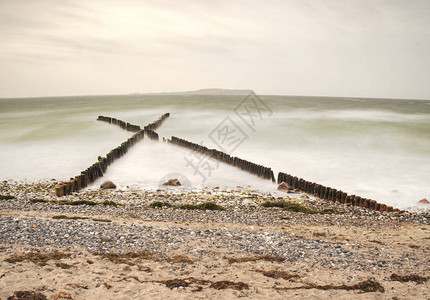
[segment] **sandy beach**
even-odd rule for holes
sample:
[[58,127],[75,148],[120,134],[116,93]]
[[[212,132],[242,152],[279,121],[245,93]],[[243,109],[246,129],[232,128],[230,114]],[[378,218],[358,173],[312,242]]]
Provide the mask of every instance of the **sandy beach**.
[[[243,297],[257,299],[275,298],[316,299],[429,299],[430,212],[382,213],[336,203],[326,202],[301,194],[260,193],[250,187],[224,188],[197,191],[168,189],[162,190],[88,191],[60,198],[53,196],[54,182],[24,184],[19,182],[5,181],[0,184],[2,199],[0,203],[0,299],[233,299]],[[294,203],[296,206],[278,205],[273,203]],[[304,207],[306,212],[296,212]]]

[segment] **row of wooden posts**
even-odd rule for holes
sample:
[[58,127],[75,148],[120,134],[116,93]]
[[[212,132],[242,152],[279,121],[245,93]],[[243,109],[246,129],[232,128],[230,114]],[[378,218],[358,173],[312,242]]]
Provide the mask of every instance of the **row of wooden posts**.
[[[154,130],[158,128],[170,114],[166,113],[157,120],[145,126],[143,131],[138,126],[110,117],[98,116],[98,120],[110,123],[128,131],[136,132],[133,136],[116,148],[112,150],[104,157],[99,157],[98,161],[75,177],[66,182],[61,183],[55,187],[55,193],[58,197],[70,194],[84,188],[98,179],[106,172],[108,166],[127,152],[129,148],[144,138],[145,135],[152,140],[159,140],[159,136]],[[354,195],[349,195],[343,191],[328,187],[293,176],[279,171],[277,181],[278,184],[285,182],[292,188],[307,193],[324,200],[352,205],[382,212],[398,212],[401,210],[377,202],[373,200]],[[269,168],[230,155],[215,149],[210,149],[204,146],[173,136],[168,142],[203,154],[217,160],[236,167],[262,178],[276,182],[273,171]]]
[[152,140],[154,140],[159,141],[159,137],[158,133],[155,132],[155,131],[147,129],[144,130],[146,135]]
[[145,130],[151,130],[153,131],[157,129],[161,126],[165,119],[167,119],[170,115],[170,113],[165,113],[157,120],[151,123],[144,127]]
[[[81,172],[81,174],[70,179],[69,181],[63,182],[55,186],[55,195],[61,197],[79,191],[103,176],[109,165],[119,158],[126,154],[131,147],[144,138],[145,135],[152,140],[159,140],[158,134],[151,129],[145,130],[141,130],[139,126],[124,122],[124,121],[109,117],[99,116],[97,120],[106,122],[120,127],[128,131],[135,132],[135,134],[119,146],[112,150],[104,157],[99,156],[98,161],[85,170]],[[171,114],[167,113],[160,117],[157,121],[149,124],[150,128],[157,128]]]
[[399,212],[399,209],[395,209],[391,206],[384,204],[379,203],[374,200],[369,199],[354,195],[349,195],[343,191],[321,185],[314,182],[310,182],[292,175],[280,172],[278,175],[278,184],[285,182],[293,188],[312,195],[324,200],[341,203],[348,204],[355,206],[367,208],[372,210],[376,210],[382,212]]
[[123,156],[131,147],[144,138],[144,129],[136,133],[125,142],[124,142],[119,146],[112,150],[104,157],[99,156],[98,161],[85,170],[81,172],[81,174],[73,178],[66,182],[60,184],[55,187],[55,194],[60,197],[66,195],[76,192],[86,187],[95,181],[99,178],[103,176],[107,169],[109,165],[113,163],[117,159]]
[[98,116],[98,118],[97,120],[106,122],[111,124],[116,125],[125,130],[132,132],[138,132],[141,130],[140,126],[131,124],[115,118],[108,117],[102,116]]
[[235,157],[218,150],[214,149],[210,149],[204,146],[176,137],[172,136],[171,140],[168,140],[170,143],[184,147],[204,154],[212,158],[225,163],[239,168],[244,171],[246,171],[259,177],[270,180],[276,183],[273,171],[269,168]]
[[[373,200],[354,195],[349,195],[343,191],[321,185],[314,182],[310,182],[292,175],[280,172],[277,179],[278,184],[285,182],[294,189],[310,194],[324,200],[352,205],[382,212],[399,212],[400,210],[377,202]],[[215,149],[210,149],[204,146],[176,137],[172,136],[171,140],[168,140],[168,142],[202,153],[217,160],[236,167],[265,179],[270,179],[275,182],[274,174],[271,168],[266,167],[235,157],[229,155]]]

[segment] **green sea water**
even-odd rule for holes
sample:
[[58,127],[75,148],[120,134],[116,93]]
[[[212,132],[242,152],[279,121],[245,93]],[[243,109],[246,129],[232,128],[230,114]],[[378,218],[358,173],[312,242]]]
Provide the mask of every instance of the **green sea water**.
[[[237,114],[247,101],[245,96],[226,96],[166,95],[132,95],[10,99],[0,99],[0,179],[31,180],[54,179],[63,180],[76,175],[96,161],[98,155],[104,155],[129,137],[130,133],[103,122],[96,121],[98,115],[111,116],[142,127],[156,119],[165,112],[170,112],[171,116],[158,131],[161,137],[177,136],[218,149],[222,148],[234,155],[296,176],[402,208],[415,206],[418,200],[430,196],[428,185],[430,178],[430,100],[407,100],[282,96],[258,96],[265,110],[255,113],[252,126]],[[121,186],[134,186],[153,189],[165,174],[177,172],[186,175],[194,186],[245,185],[267,190],[274,189],[271,184],[228,166],[218,165],[210,172],[187,165],[187,158],[199,162],[189,151],[167,144],[142,141],[125,156],[113,164],[105,176],[116,181]],[[230,147],[227,142],[215,139],[226,118],[232,122],[242,138],[237,147]]]

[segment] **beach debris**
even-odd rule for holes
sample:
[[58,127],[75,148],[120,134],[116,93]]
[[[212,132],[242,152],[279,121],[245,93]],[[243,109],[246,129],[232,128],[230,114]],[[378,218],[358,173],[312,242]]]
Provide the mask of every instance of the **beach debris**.
[[20,254],[14,255],[9,258],[5,259],[6,262],[13,263],[28,261],[30,261],[34,263],[38,263],[43,265],[50,260],[57,260],[65,258],[69,258],[71,255],[71,253],[66,253],[58,251],[54,251],[56,252],[49,253],[45,253],[31,252],[23,254]]
[[135,266],[137,261],[144,260],[149,260],[154,261],[161,262],[165,261],[169,263],[194,263],[194,261],[183,255],[176,255],[171,257],[164,255],[156,255],[156,252],[146,251],[142,251],[138,252],[114,253],[113,252],[107,253],[95,253],[95,254],[107,259],[114,263],[119,264],[126,264],[130,266]]
[[175,206],[180,209],[195,210],[216,210],[220,211],[225,210],[225,208],[219,205],[212,202],[204,202],[206,203],[197,204],[199,205],[186,204]]
[[65,263],[57,262],[55,263],[56,267],[58,267],[62,269],[69,269],[73,267],[74,266]]
[[62,290],[58,292],[53,294],[50,299],[53,300],[73,300],[74,298],[71,293],[70,293],[66,291],[62,291]]
[[166,259],[165,260],[170,263],[194,263],[194,261],[187,257],[183,255],[176,255],[172,257],[166,257]]
[[101,202],[97,202],[88,200],[79,200],[75,201],[69,200],[61,200],[57,202],[50,202],[54,204],[65,205],[73,205],[71,206],[84,205],[93,206],[98,205],[111,206],[115,207],[122,206],[121,204],[117,203],[114,201],[109,200],[105,200]]
[[107,259],[114,263],[119,264],[126,264],[130,266],[132,266],[137,265],[130,259],[149,260],[153,260],[155,259],[154,254],[154,252],[148,251],[142,251],[138,252],[129,252],[121,254],[115,253],[95,253],[95,254]]
[[343,212],[332,209],[326,209],[320,210],[314,209],[295,203],[283,201],[266,201],[261,205],[264,207],[268,208],[275,207],[282,208],[282,209],[294,212],[298,212],[310,214],[342,214]]
[[35,198],[37,199],[30,199],[30,202],[33,203],[49,203],[50,201],[45,199],[39,198]]
[[163,280],[146,281],[142,281],[138,280],[140,282],[149,282],[162,283],[167,287],[171,289],[175,288],[179,289],[189,287],[194,284],[198,286],[192,291],[195,292],[201,291],[203,289],[203,285],[209,285],[209,288],[218,289],[216,290],[229,289],[227,288],[238,290],[249,289],[249,285],[243,282],[236,282],[224,280],[212,282],[213,281],[203,279],[199,279],[194,277],[190,277],[186,278],[182,278]]
[[277,189],[278,190],[287,192],[294,189],[293,188],[293,187],[288,184],[289,183],[283,182],[281,183],[280,183]]
[[363,281],[353,285],[344,285],[346,284],[338,285],[323,285],[311,284],[307,284],[303,286],[276,288],[275,289],[279,290],[283,290],[306,289],[310,289],[333,290],[360,290],[363,292],[379,292],[384,293],[385,291],[384,287],[378,282],[369,278],[368,280]]
[[419,203],[426,204],[430,204],[430,201],[425,198],[422,199],[417,202]]
[[210,285],[210,288],[213,288],[218,290],[227,289],[229,288],[232,289],[238,290],[249,289],[249,285],[243,282],[235,282],[223,280],[224,281],[220,281],[214,282]]
[[292,278],[299,278],[301,277],[297,274],[293,274],[285,271],[271,270],[266,271],[264,270],[257,270],[256,272],[262,273],[264,276],[269,277],[276,279],[282,278],[283,279],[288,280]]
[[169,208],[173,206],[169,203],[167,202],[158,201],[154,202],[150,204],[149,205],[150,208],[162,208],[164,207]]
[[89,219],[88,217],[74,216],[58,215],[56,215],[52,217],[52,219],[61,220],[67,219],[74,220],[82,220]]
[[15,291],[13,295],[8,297],[7,300],[46,300],[47,298],[45,295],[39,292],[31,291]]
[[111,181],[104,181],[100,186],[101,189],[116,189],[116,185]]
[[415,282],[419,284],[421,284],[429,280],[429,277],[424,277],[416,274],[404,275],[400,275],[393,273],[390,277],[391,280],[393,281],[406,282],[411,282],[409,281]]
[[266,261],[275,262],[281,262],[285,261],[285,258],[281,256],[265,255],[258,255],[258,256],[238,257],[233,257],[227,258],[227,259],[229,263],[233,263],[252,262],[262,260]]
[[166,182],[165,182],[161,185],[166,186],[180,186],[182,185],[179,180],[175,178],[176,179],[170,179]]

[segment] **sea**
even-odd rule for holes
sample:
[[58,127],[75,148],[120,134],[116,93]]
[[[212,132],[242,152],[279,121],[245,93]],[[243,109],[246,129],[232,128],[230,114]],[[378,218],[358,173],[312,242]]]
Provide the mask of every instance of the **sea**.
[[121,189],[158,189],[166,179],[179,178],[188,188],[203,189],[218,187],[233,189],[238,186],[264,192],[276,191],[276,184],[177,146],[161,141],[176,136],[272,168],[276,174],[282,172],[402,209],[424,208],[418,201],[424,198],[430,199],[430,100],[348,98],[258,95],[251,93],[247,95],[205,95],[141,94],[119,95],[0,99],[0,179],[33,182],[54,179],[61,182],[77,175],[130,137],[131,133],[105,122],[97,121],[99,115],[113,117],[142,127],[154,121],[167,112],[171,114],[157,131],[161,142],[144,139],[130,149],[128,153],[113,163],[103,177],[87,189],[96,189],[103,180],[111,180]]

